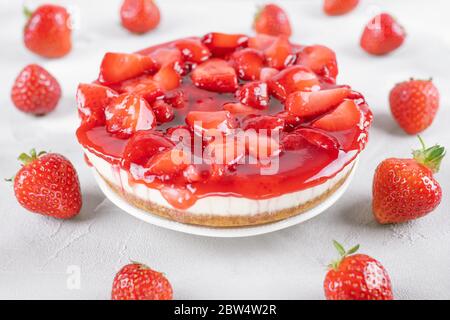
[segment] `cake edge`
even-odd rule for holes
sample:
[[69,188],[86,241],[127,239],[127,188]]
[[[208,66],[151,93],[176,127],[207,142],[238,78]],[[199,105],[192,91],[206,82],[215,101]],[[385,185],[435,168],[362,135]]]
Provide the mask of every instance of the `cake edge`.
[[253,215],[220,215],[222,216],[207,214],[193,214],[186,211],[165,207],[150,201],[144,200],[127,191],[110,181],[95,169],[100,177],[109,187],[115,193],[130,204],[151,214],[170,220],[185,224],[219,228],[246,227],[267,224],[287,219],[303,213],[317,206],[323,202],[336,192],[345,182],[355,168],[355,164],[351,164],[352,168],[346,173],[346,175],[329,188],[323,193],[316,197],[304,203],[288,208],[283,209],[273,212],[264,212]]

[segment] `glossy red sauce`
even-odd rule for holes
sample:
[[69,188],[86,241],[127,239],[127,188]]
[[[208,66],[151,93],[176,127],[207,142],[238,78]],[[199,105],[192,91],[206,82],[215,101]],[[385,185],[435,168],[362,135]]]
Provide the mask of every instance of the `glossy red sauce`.
[[[163,177],[145,175],[134,166],[128,172],[129,183],[145,184],[149,187],[160,190],[162,194],[171,205],[180,209],[187,209],[194,204],[197,199],[214,195],[242,197],[252,199],[266,199],[306,189],[320,184],[333,177],[349,163],[354,160],[366,144],[368,136],[368,130],[372,117],[371,113],[363,98],[355,92],[355,101],[361,110],[361,120],[359,124],[350,130],[325,133],[339,142],[339,151],[335,153],[327,151],[312,145],[307,145],[298,150],[282,150],[279,156],[278,171],[271,175],[261,175],[261,164],[240,164],[226,170],[224,175],[217,177],[210,177],[202,181],[188,183],[182,174],[167,179]],[[215,111],[222,110],[222,106],[226,103],[238,101],[234,94],[221,94],[200,89],[193,85],[188,74],[183,79],[181,86],[174,90],[180,90],[184,92],[185,107],[175,110],[175,118],[170,122],[158,126],[156,129],[164,133],[168,129],[181,125],[185,125],[185,118],[187,113],[194,110],[205,111]],[[117,170],[121,168],[126,170],[122,165],[123,152],[129,139],[121,139],[107,132],[104,126],[91,128],[83,125],[77,131],[78,140],[83,146],[88,151],[112,164]],[[255,110],[255,114],[276,115],[284,110],[283,103],[272,97],[270,101],[270,106],[265,110]],[[149,54],[158,48],[172,45],[168,43],[140,51],[141,54]],[[315,119],[309,119],[299,124],[296,128],[308,128]],[[321,88],[329,88],[335,86],[321,78]],[[206,165],[198,165],[201,170],[207,171]],[[239,116],[238,120],[242,123],[244,116]],[[281,138],[287,133],[282,133]]]

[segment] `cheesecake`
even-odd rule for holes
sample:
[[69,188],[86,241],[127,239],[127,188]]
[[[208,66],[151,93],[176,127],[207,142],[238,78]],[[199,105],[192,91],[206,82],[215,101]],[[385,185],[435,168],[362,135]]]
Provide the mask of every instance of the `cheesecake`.
[[348,85],[337,84],[338,67],[335,52],[322,45],[305,46],[292,43],[287,38],[264,35],[248,36],[240,34],[210,33],[202,37],[185,38],[150,47],[135,53],[107,52],[102,60],[98,79],[91,83],[80,83],[77,93],[77,105],[81,122],[76,134],[85,154],[87,162],[117,194],[131,204],[152,214],[183,223],[214,227],[234,227],[264,224],[282,220],[302,213],[322,203],[346,181],[367,141],[372,114],[363,96]]

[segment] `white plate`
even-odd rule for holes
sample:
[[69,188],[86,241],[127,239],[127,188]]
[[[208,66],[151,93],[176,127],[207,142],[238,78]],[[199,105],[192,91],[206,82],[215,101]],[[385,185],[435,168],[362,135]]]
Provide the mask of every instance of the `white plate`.
[[197,235],[201,236],[229,238],[244,237],[254,236],[273,232],[293,226],[308,220],[320,214],[333,205],[344,193],[348,187],[354,175],[358,163],[358,159],[356,159],[352,170],[348,177],[341,187],[334,192],[331,196],[317,206],[299,215],[280,221],[268,224],[258,226],[227,228],[216,228],[192,225],[184,224],[166,219],[150,213],[144,210],[138,208],[132,205],[116,194],[105,182],[100,176],[94,168],[93,170],[95,178],[102,191],[108,199],[121,209],[139,219],[157,226],[185,233]]

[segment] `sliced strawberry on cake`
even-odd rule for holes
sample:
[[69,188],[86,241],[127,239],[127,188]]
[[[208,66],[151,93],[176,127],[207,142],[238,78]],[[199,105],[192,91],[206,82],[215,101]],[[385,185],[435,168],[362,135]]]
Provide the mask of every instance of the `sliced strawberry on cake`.
[[156,120],[158,124],[167,123],[173,120],[175,116],[174,110],[172,106],[168,103],[163,100],[156,100],[151,106],[152,109],[155,115]]
[[337,88],[315,91],[297,91],[290,94],[286,100],[285,105],[286,111],[287,111],[300,117],[307,118],[317,117],[318,116],[325,113],[342,102],[350,93],[350,89],[347,87],[337,87]]
[[228,54],[233,52],[237,48],[245,46],[249,38],[245,35],[239,34],[230,34],[214,32],[213,33],[209,33],[204,36],[202,40],[204,44],[208,47],[214,56],[222,57]]
[[360,121],[361,117],[361,112],[356,104],[353,100],[345,100],[335,109],[330,113],[325,115],[319,119],[315,121],[312,125],[314,127],[329,131],[342,131],[351,129],[358,125]]
[[278,135],[266,134],[262,134],[257,132],[253,130],[245,130],[245,144],[247,152],[250,156],[254,158],[264,162],[266,165],[271,158],[278,156],[281,151],[281,148],[279,142]]
[[229,112],[234,115],[241,115],[258,114],[261,110],[245,105],[241,103],[226,103],[223,105],[223,109]]
[[327,47],[318,45],[304,47],[298,54],[296,64],[304,65],[320,76],[324,76],[336,79],[338,72],[338,68],[336,59],[336,55],[333,50],[332,50]]
[[213,58],[197,66],[193,71],[191,75],[191,78],[195,86],[206,90],[218,92],[233,92],[237,89],[238,85],[237,76],[235,71],[233,67],[229,65],[227,61],[221,59]]
[[151,52],[149,55],[158,65],[162,67],[166,65],[178,63],[180,65],[182,65],[184,61],[183,54],[178,48],[174,47],[162,47],[164,48],[159,48]]
[[192,158],[191,154],[186,152],[183,148],[174,147],[174,148],[162,152],[156,155],[149,160],[145,166],[147,170],[145,175],[154,175],[158,176],[161,180],[169,180],[175,176],[182,174],[185,169],[192,163]]
[[296,65],[297,66],[292,66],[285,69],[270,78],[267,82],[271,94],[275,96],[278,100],[284,101],[290,93],[298,91],[310,91],[314,88],[318,88],[320,84],[319,80],[315,74],[311,70],[307,68],[302,66]]
[[123,158],[122,163],[124,167],[129,168],[133,164],[142,166],[146,165],[149,159],[165,150],[172,149],[175,145],[172,141],[165,137],[162,133],[152,130],[142,130],[133,135],[133,136],[127,143],[123,154]]
[[296,59],[293,49],[287,37],[278,37],[268,48],[264,50],[264,54],[266,59],[266,62],[268,66],[279,70],[283,69],[290,65],[294,63]]
[[231,132],[231,130],[236,128],[237,124],[236,119],[232,116],[230,112],[226,111],[190,111],[186,117],[186,122],[195,132],[199,134],[213,135],[217,132],[220,132],[226,134]]
[[95,126],[100,126],[105,124],[105,107],[109,104],[110,100],[118,95],[115,91],[107,87],[96,84],[80,84],[77,91],[76,98],[78,110],[79,115],[83,123],[89,124]]
[[112,99],[111,100],[105,110],[106,122],[106,127],[107,131],[114,134],[119,137],[126,138],[130,137],[131,135],[140,130],[146,130],[154,128],[156,125],[156,118],[151,108],[145,99],[139,95],[129,94],[123,94]]
[[177,63],[173,64],[169,64],[164,66],[153,76],[153,80],[155,81],[159,88],[160,88],[164,91],[169,91],[178,88],[181,83],[182,79],[181,75],[182,71],[181,67]]
[[243,121],[242,127],[244,130],[253,129],[257,131],[264,130],[270,133],[272,131],[280,131],[284,129],[286,124],[284,119],[277,116],[262,115],[258,116],[255,115],[246,117]]
[[174,42],[175,47],[179,49],[183,56],[186,61],[196,63],[200,63],[208,60],[211,55],[211,53],[207,46],[206,46],[198,39],[184,39]]
[[270,98],[268,91],[268,87],[266,83],[258,81],[253,81],[255,82],[250,82],[245,84],[238,90],[237,95],[238,98],[242,104],[250,106],[258,109],[262,109],[267,108],[269,104]]
[[111,53],[110,52],[104,56],[100,69],[99,81],[106,84],[115,83],[130,79],[146,73],[154,73],[159,67],[155,60],[148,56],[137,54]]
[[263,51],[268,48],[276,41],[277,37],[265,34],[257,34],[257,35],[248,39],[248,47],[251,48],[261,51]]
[[118,92],[122,93],[126,93],[138,95],[142,96],[147,102],[151,103],[157,99],[158,97],[162,97],[164,94],[163,90],[160,84],[155,80],[153,76],[149,75],[142,75],[142,76],[127,80],[115,86]]
[[254,49],[247,48],[242,50],[236,51],[231,57],[231,63],[235,69],[239,77],[243,80],[258,80],[260,76],[261,70],[264,66],[264,55],[260,52]]

